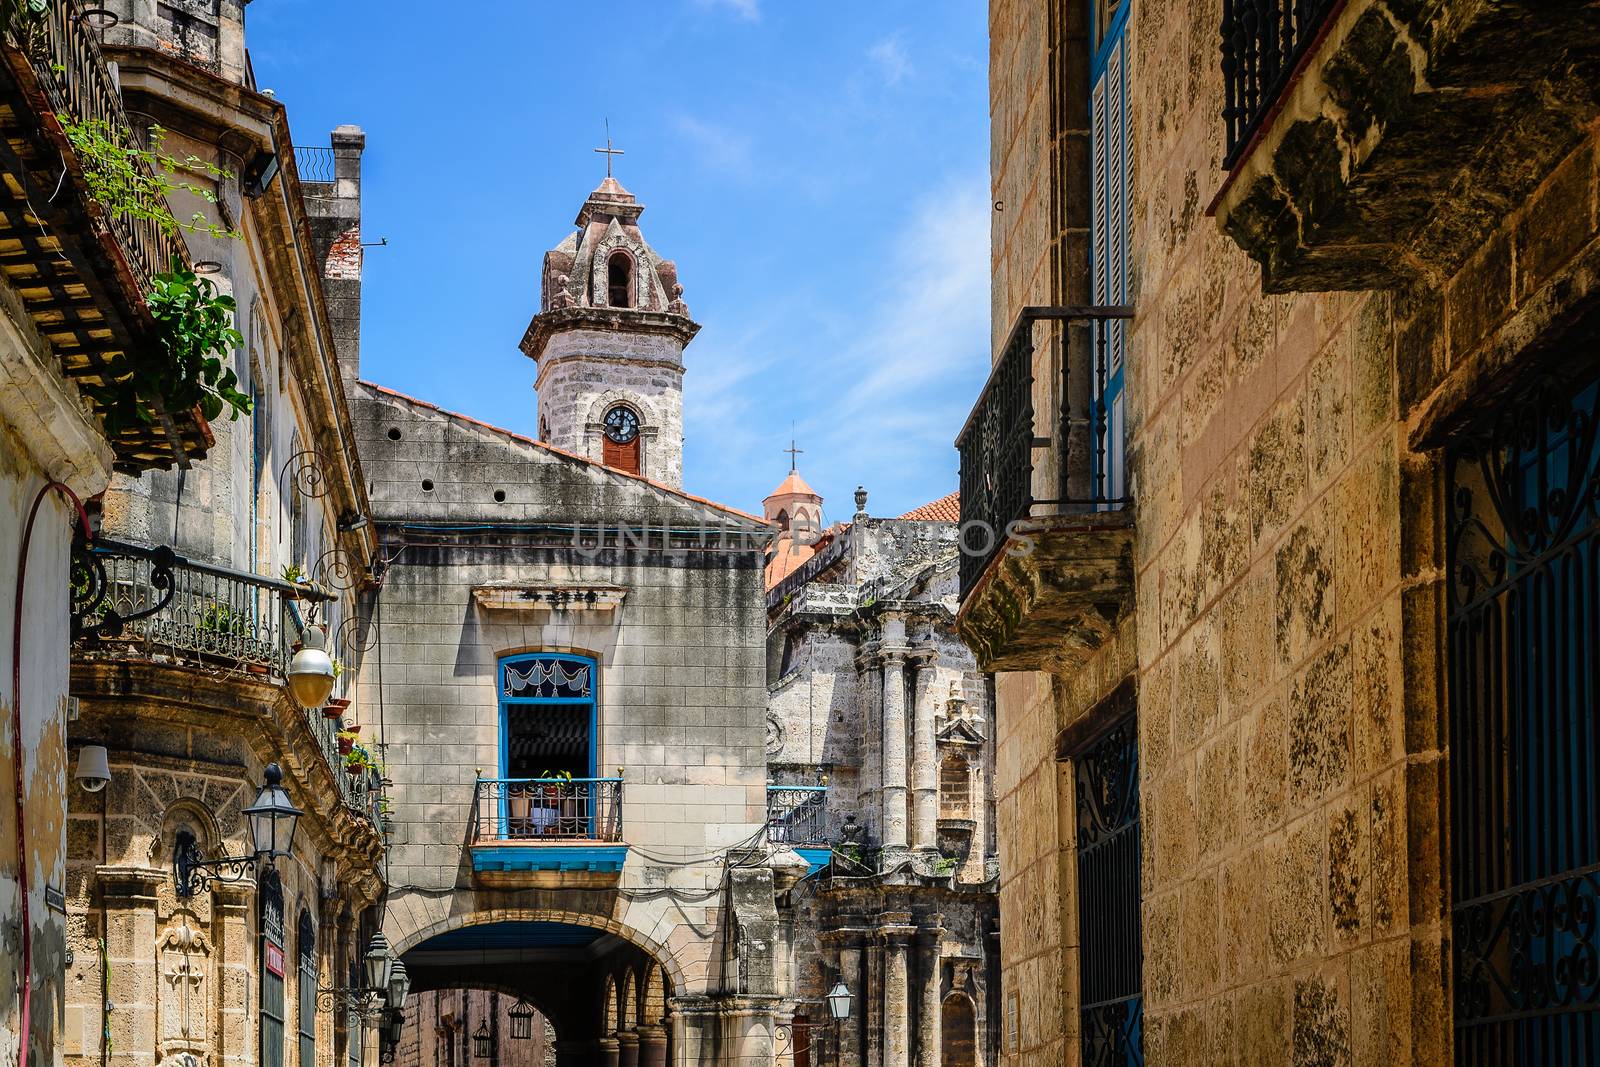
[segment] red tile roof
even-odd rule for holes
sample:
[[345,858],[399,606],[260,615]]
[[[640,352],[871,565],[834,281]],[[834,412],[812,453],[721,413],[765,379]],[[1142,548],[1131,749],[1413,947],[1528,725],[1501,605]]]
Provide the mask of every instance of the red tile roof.
[[959,522],[960,518],[959,495],[958,490],[929,503],[927,503],[898,517],[903,520]]

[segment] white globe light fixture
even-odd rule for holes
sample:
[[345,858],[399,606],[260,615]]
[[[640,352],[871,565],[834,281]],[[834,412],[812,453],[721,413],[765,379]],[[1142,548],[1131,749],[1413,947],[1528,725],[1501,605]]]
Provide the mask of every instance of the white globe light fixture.
[[322,707],[332,694],[335,682],[334,666],[326,648],[326,637],[320,626],[310,625],[303,630],[302,639],[303,647],[293,655],[288,666],[287,675],[288,686],[295,700],[307,711]]

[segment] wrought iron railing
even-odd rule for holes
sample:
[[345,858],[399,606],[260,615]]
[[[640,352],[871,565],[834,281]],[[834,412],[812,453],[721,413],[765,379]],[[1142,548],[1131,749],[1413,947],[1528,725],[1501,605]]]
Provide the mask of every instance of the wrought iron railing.
[[1225,96],[1223,114],[1227,135],[1224,167],[1231,169],[1282,94],[1301,59],[1340,0],[1223,0],[1221,43]]
[[825,806],[826,786],[792,786],[768,785],[767,790],[767,833],[769,842],[793,845],[821,845],[828,841]]
[[337,179],[336,156],[332,147],[322,146],[302,146],[296,145],[294,151],[296,169],[301,183],[313,183],[332,184]]
[[[1013,522],[1036,515],[1035,508],[1053,507],[1057,513],[1119,509],[1130,502],[1122,490],[1115,465],[1121,454],[1121,441],[1115,441],[1107,385],[1124,348],[1125,321],[1134,316],[1130,307],[1032,307],[1023,307],[986,385],[957,440],[960,457],[961,556],[960,571],[961,596],[965,597],[1006,542],[1007,530]],[[1034,391],[1035,325],[1042,321],[1059,321],[1059,382],[1050,421],[1053,436],[1039,436],[1035,424]],[[1054,498],[1035,496],[1033,451],[1052,448],[1056,451],[1058,478]],[[1076,364],[1090,374],[1087,404],[1074,414],[1071,372]]]
[[[99,655],[163,660],[226,673],[253,674],[280,681],[304,624],[301,608],[333,599],[333,594],[318,586],[296,584],[187,559],[165,546],[149,547],[100,538],[91,545],[75,545],[72,581],[72,637],[81,649]],[[377,792],[370,775],[350,777],[337,747],[338,723],[314,708],[303,713],[321,752],[336,775],[343,801],[354,810],[370,816]]]
[[[23,20],[10,27],[6,44],[27,54],[36,81],[46,98],[44,102],[53,115],[65,115],[78,123],[101,122],[110,136],[143,141],[124,111],[119,90],[103,58],[91,21],[104,12],[76,0],[52,0],[45,18],[36,24]],[[151,291],[153,275],[168,270],[174,255],[187,264],[190,255],[181,234],[165,232],[157,221],[118,214],[105,219],[142,294]],[[149,177],[154,177],[148,165],[140,161],[135,164]]]
[[475,844],[499,842],[535,842],[561,840],[621,841],[621,818],[622,778],[547,778],[479,779],[475,786],[473,835]]

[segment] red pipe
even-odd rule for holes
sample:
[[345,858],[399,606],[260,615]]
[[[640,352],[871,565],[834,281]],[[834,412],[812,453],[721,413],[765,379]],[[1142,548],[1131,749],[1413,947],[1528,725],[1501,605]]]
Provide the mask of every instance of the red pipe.
[[16,819],[18,850],[18,877],[21,906],[21,975],[18,1067],[27,1067],[31,1032],[31,934],[25,821],[23,727],[20,686],[24,588],[31,535],[37,514],[47,494],[54,491],[67,497],[75,507],[86,538],[92,538],[87,513],[81,501],[71,488],[60,482],[52,481],[41,487],[29,511],[21,542],[15,592],[12,650],[12,708],[13,762],[15,770],[14,808]]

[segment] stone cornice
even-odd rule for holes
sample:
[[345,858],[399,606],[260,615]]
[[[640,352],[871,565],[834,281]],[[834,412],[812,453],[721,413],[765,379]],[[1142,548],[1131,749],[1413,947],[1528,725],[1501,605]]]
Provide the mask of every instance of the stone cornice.
[[606,308],[569,307],[543,311],[533,316],[520,345],[523,352],[536,361],[540,359],[547,344],[556,333],[576,329],[587,329],[620,333],[665,335],[687,345],[699,331],[700,325],[685,316],[669,312]]

